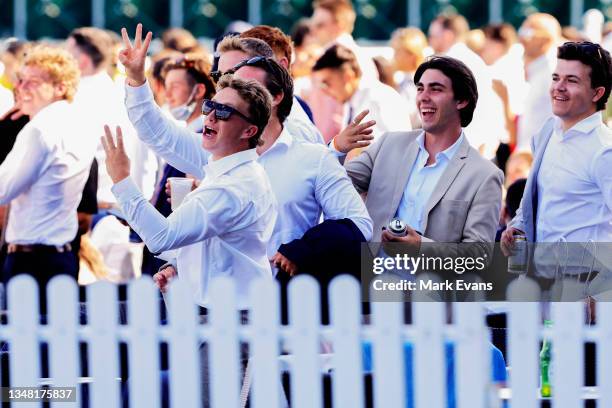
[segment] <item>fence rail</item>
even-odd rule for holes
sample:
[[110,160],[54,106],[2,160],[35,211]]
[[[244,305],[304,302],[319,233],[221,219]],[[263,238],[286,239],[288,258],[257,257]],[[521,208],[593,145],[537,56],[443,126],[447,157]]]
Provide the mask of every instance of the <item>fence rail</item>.
[[[330,285],[330,325],[320,325],[319,287],[314,279],[304,276],[292,280],[289,287],[289,325],[280,325],[279,289],[273,281],[258,281],[251,288],[252,307],[247,324],[241,324],[233,282],[224,278],[213,282],[209,317],[206,323],[200,323],[188,288],[181,282],[173,285],[168,297],[168,323],[160,325],[158,293],[150,279],[135,280],[128,287],[127,321],[120,320],[116,287],[109,283],[97,283],[87,288],[87,323],[82,325],[79,314],[78,289],[74,281],[66,277],[55,278],[48,286],[48,324],[39,324],[37,285],[30,276],[18,276],[8,284],[8,319],[0,328],[0,340],[6,344],[4,358],[8,358],[8,379],[1,378],[3,386],[39,386],[42,382],[56,386],[74,386],[81,381],[89,383],[87,396],[89,407],[120,407],[122,399],[128,394],[130,407],[161,407],[160,344],[168,344],[168,383],[171,407],[200,407],[202,396],[201,367],[202,363],[201,344],[206,341],[209,350],[210,400],[212,407],[237,407],[243,404],[240,397],[244,378],[241,362],[241,343],[248,344],[249,406],[271,408],[286,406],[280,372],[289,371],[291,407],[315,408],[324,406],[323,376],[326,371],[331,380],[331,400],[334,407],[363,407],[367,405],[364,375],[371,376],[373,407],[405,407],[428,408],[446,407],[448,401],[460,408],[499,407],[501,397],[507,396],[512,407],[539,407],[538,380],[539,343],[544,333],[552,339],[555,367],[552,403],[554,407],[580,407],[583,402],[583,344],[587,341],[596,343],[599,406],[612,407],[612,303],[598,303],[597,326],[585,326],[583,306],[580,302],[552,304],[553,329],[541,327],[539,306],[536,302],[509,303],[508,351],[511,376],[507,384],[492,384],[489,335],[482,303],[457,303],[452,305],[453,323],[447,325],[446,306],[440,303],[418,302],[412,304],[412,325],[403,324],[403,304],[395,302],[373,303],[370,321],[362,324],[359,282],[347,276],[338,277]],[[120,381],[120,342],[127,344],[128,382]],[[83,342],[87,345],[88,378],[83,380]],[[510,291],[518,290],[524,298],[526,280],[511,286]],[[50,377],[42,380],[41,365],[45,357]],[[453,345],[452,367],[449,372],[448,343]],[[40,343],[48,344],[48,352],[41,353]],[[77,406],[82,405],[84,396],[79,392]]]

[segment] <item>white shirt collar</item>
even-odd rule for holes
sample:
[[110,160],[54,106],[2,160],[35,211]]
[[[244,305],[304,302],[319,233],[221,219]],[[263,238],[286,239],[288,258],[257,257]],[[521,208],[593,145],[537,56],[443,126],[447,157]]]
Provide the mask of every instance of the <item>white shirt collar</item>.
[[214,161],[210,160],[208,164],[203,167],[204,171],[207,176],[218,177],[243,164],[247,162],[256,160],[258,156],[257,157],[256,149],[249,149],[244,151],[238,152],[220,159]]
[[587,134],[593,131],[597,127],[603,123],[602,112],[598,111],[593,114],[585,118],[577,123],[565,132],[563,132],[563,124],[562,120],[558,117],[554,116],[554,123],[555,131],[559,134],[564,136],[572,133],[576,133]]

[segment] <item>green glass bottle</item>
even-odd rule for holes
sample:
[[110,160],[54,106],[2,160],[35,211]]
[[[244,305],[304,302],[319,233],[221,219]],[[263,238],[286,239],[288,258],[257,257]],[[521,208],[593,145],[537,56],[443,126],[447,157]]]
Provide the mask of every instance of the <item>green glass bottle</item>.
[[[551,397],[552,393],[552,344],[549,337],[544,335],[542,347],[540,354],[540,380],[541,386],[540,391],[542,397]],[[552,327],[552,320],[544,320],[544,327],[548,328]]]

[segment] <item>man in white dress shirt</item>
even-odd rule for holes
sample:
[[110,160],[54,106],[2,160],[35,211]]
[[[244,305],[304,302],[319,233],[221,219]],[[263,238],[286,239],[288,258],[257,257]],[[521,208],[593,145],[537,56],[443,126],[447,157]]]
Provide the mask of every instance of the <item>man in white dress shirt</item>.
[[11,203],[6,238],[8,245],[8,253],[4,267],[4,279],[24,273],[33,275],[41,286],[41,305],[44,311],[44,286],[56,274],[70,274],[76,279],[78,266],[69,244],[77,234],[77,208],[92,163],[97,142],[94,138],[84,138],[79,128],[71,125],[74,120],[76,112],[71,102],[75,94],[79,79],[79,71],[76,61],[66,51],[50,47],[40,46],[29,52],[18,75],[17,89],[20,95],[21,111],[32,119],[18,134],[14,147],[0,167],[0,205]]
[[261,57],[241,64],[241,68],[235,69],[235,77],[247,79],[255,79],[269,90],[273,98],[273,112],[262,137],[263,144],[256,149],[259,156],[258,161],[266,170],[279,204],[279,215],[269,247],[268,253],[275,265],[292,274],[298,273],[297,260],[290,260],[279,252],[281,245],[290,243],[296,239],[301,239],[308,230],[318,224],[322,212],[326,220],[348,219],[356,226],[363,236],[362,240],[369,240],[372,235],[372,223],[362,200],[353,186],[344,169],[330,151],[324,146],[308,143],[301,143],[294,139],[290,131],[283,126],[293,100],[293,82],[287,70],[275,61]]
[[436,54],[448,56],[460,60],[472,71],[477,83],[479,96],[477,105],[474,114],[474,119],[465,130],[466,137],[472,146],[481,152],[486,159],[493,159],[500,142],[508,142],[509,134],[506,128],[503,104],[500,98],[494,93],[491,76],[483,60],[465,44],[465,37],[469,31],[469,25],[464,17],[460,15],[451,15],[449,16],[439,16],[431,22],[429,29],[429,38],[430,44]]
[[[552,77],[550,95],[554,116],[547,121],[541,131],[533,138],[534,164],[528,179],[520,208],[502,236],[502,248],[506,254],[510,254],[516,234],[525,234],[529,242],[544,243],[555,243],[562,241],[577,243],[586,243],[590,241],[608,243],[612,242],[612,174],[610,170],[612,161],[612,131],[603,123],[601,111],[605,109],[610,92],[612,76],[610,54],[597,44],[584,42],[580,43],[566,43],[558,48],[558,62]],[[582,266],[584,254],[582,247],[569,245],[571,259],[567,261],[567,273],[584,275],[584,269],[578,271],[575,267]],[[539,248],[546,247],[542,245],[536,248],[536,266],[545,260],[544,255],[537,257]],[[577,258],[573,258],[575,248],[579,248]]]
[[524,105],[518,120],[517,139],[517,150],[529,150],[534,136],[539,132],[543,125],[553,115],[549,89],[551,85],[551,78],[556,62],[556,49],[561,39],[561,26],[555,17],[549,14],[541,13],[534,13],[525,20],[518,32],[520,41],[524,48],[524,70],[527,87]]
[[[249,284],[256,278],[271,278],[272,274],[267,255],[267,247],[276,219],[276,201],[264,170],[256,161],[257,155],[255,149],[271,113],[271,99],[268,92],[256,82],[225,77],[221,79],[214,99],[205,101],[202,111],[206,113],[205,128],[201,135],[179,126],[164,116],[154,102],[144,74],[145,57],[152,35],[149,31],[143,43],[140,23],[137,27],[134,45],[130,43],[126,30],[122,30],[125,47],[120,54],[120,60],[126,68],[126,105],[148,105],[143,109],[131,109],[129,113],[137,128],[144,122],[150,125],[172,127],[173,132],[155,133],[155,126],[140,136],[148,143],[155,143],[154,148],[192,159],[183,161],[190,166],[183,166],[181,160],[172,160],[172,154],[164,155],[171,165],[202,178],[201,183],[168,218],[164,218],[143,196],[129,176],[130,167],[119,137],[116,148],[108,129],[105,144],[108,171],[114,182],[113,191],[127,220],[153,253],[178,248],[176,266],[182,279],[186,279],[192,288],[195,302],[201,306],[208,305],[208,289],[212,278],[219,276],[233,276],[237,284],[239,309],[248,309],[247,297]],[[175,275],[174,269],[157,276],[158,285],[163,286]],[[147,114],[159,119],[157,123],[148,120]],[[143,93],[152,100],[142,98]],[[191,143],[180,143],[188,139]]]
[[[217,48],[219,55],[218,71],[211,73],[217,77],[227,72],[239,63],[258,56],[263,56],[269,58],[275,58],[274,50],[267,43],[257,38],[247,37],[243,38],[231,37],[227,37],[220,42]],[[323,138],[320,132],[310,121],[298,102],[294,101],[290,112],[284,125],[289,128],[294,137],[300,141],[312,143],[323,143]]]
[[410,109],[408,102],[394,89],[389,86],[379,82],[373,83],[367,80],[363,76],[355,54],[349,49],[341,45],[333,45],[318,59],[313,68],[313,76],[324,92],[343,104],[344,114],[343,127],[353,123],[359,114],[365,110],[369,110],[368,118],[376,122],[372,127],[374,139],[387,132],[396,131],[408,131],[412,129],[409,113]]

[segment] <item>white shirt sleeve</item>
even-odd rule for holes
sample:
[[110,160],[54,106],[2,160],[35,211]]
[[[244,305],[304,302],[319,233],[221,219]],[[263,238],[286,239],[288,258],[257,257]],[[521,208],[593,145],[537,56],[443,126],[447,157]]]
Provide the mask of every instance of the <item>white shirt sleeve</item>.
[[129,117],[137,132],[139,138],[157,154],[178,170],[194,175],[200,179],[204,176],[202,167],[207,164],[210,154],[202,148],[202,137],[196,133],[175,123],[164,115],[160,108],[155,103],[148,82],[138,87],[133,87],[126,84],[126,97],[125,102]]
[[48,164],[46,162],[48,153],[48,149],[42,140],[40,130],[34,127],[28,126],[19,133],[12,149],[0,167],[0,204],[6,204],[18,196],[32,185],[40,176],[46,168]]
[[319,168],[317,174],[315,189],[315,195],[322,208],[325,219],[337,219],[348,218],[352,220],[369,242],[372,236],[373,224],[362,199],[355,189],[347,174],[345,169],[341,166],[336,158],[331,153],[326,153],[322,157],[319,163]]
[[143,240],[151,252],[156,253],[189,245],[223,233],[231,230],[244,211],[248,208],[248,203],[243,204],[238,195],[231,191],[231,187],[221,188],[217,187],[205,188],[201,187],[192,194],[195,195],[186,201],[167,218],[158,212],[151,203],[147,201],[137,187],[132,179],[128,177],[113,186],[112,190],[118,201],[127,221]]

